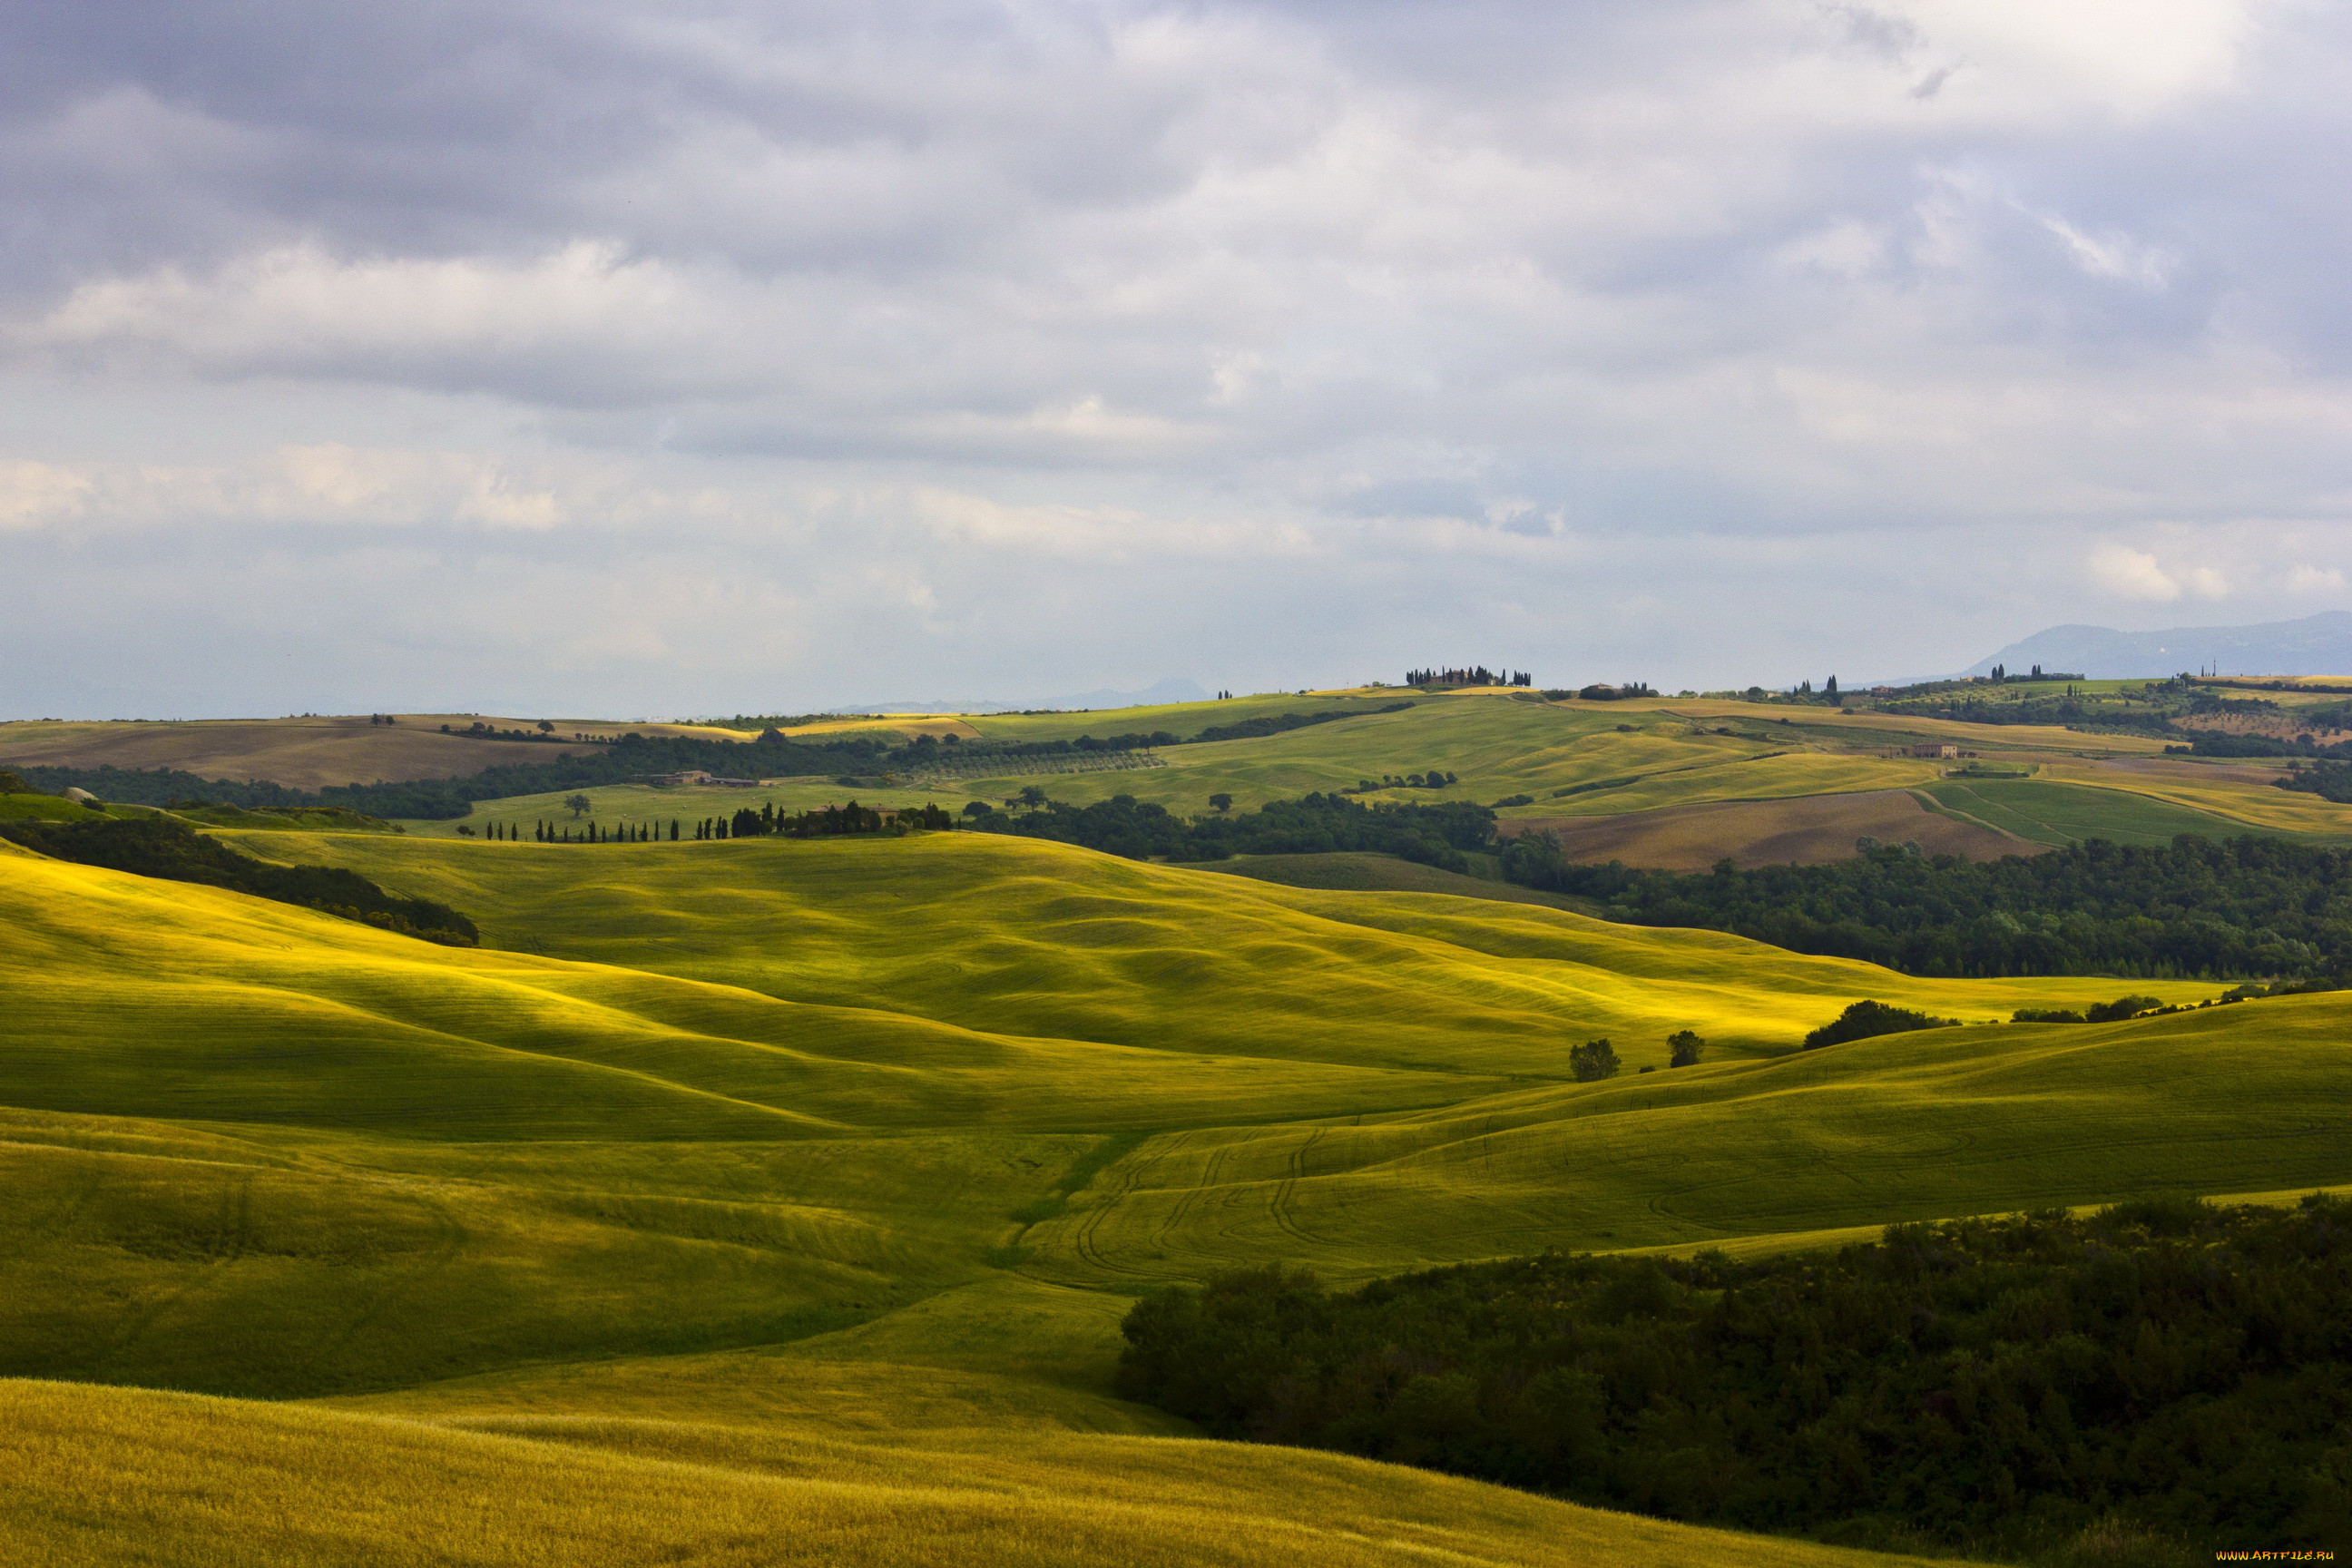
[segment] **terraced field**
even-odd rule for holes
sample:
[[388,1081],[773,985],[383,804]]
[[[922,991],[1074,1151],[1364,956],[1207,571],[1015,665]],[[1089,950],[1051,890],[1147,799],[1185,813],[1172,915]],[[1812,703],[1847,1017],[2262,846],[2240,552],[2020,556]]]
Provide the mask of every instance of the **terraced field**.
[[[1340,1277],[1547,1246],[1746,1245],[1900,1216],[2116,1196],[2151,1183],[2265,1191],[2349,1178],[2343,1001],[2289,998],[2105,1027],[1977,1026],[1795,1054],[1796,1037],[1862,995],[1973,1020],[2113,994],[2112,981],[1920,981],[1707,933],[1612,926],[1558,908],[1433,893],[1304,889],[987,836],[580,847],[272,831],[224,834],[250,854],[351,866],[399,892],[448,900],[481,922],[484,949],[442,949],[302,910],[0,850],[1,1377],[79,1381],[0,1383],[0,1542],[28,1561],[178,1563],[1024,1562],[1309,1563],[1857,1564],[1892,1560],[1671,1527],[1329,1456],[1203,1444],[1105,1392],[1129,1290],[1237,1260],[1297,1259]],[[1565,1047],[1605,1032],[1629,1062],[1624,1078],[1575,1085]],[[1713,1041],[1706,1065],[1641,1075],[1685,1026]],[[2142,987],[2185,1000],[2213,985]]]

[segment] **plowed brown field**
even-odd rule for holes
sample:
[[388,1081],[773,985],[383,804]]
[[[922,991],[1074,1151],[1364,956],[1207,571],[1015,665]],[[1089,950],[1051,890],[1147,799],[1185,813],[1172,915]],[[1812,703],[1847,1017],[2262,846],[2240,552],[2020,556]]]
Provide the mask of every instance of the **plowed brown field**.
[[1741,868],[1773,864],[1817,864],[1853,857],[1858,837],[1868,836],[1891,843],[1916,842],[1926,853],[1950,853],[1979,860],[2041,853],[2046,847],[1931,812],[1908,790],[1884,791],[1672,807],[1613,816],[1512,819],[1500,825],[1507,833],[1548,829],[1557,834],[1571,858],[1580,862],[1622,861],[1629,866],[1668,870],[1703,870],[1727,856]]

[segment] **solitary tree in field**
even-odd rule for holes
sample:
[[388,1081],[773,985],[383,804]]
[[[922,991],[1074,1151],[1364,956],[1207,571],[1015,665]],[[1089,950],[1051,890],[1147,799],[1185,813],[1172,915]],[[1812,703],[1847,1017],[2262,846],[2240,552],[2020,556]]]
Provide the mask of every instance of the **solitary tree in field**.
[[1033,807],[1044,805],[1046,802],[1046,793],[1043,786],[1034,784],[1022,787],[1018,797],[1022,805]]
[[1601,1037],[1573,1047],[1570,1050],[1570,1063],[1573,1076],[1580,1082],[1598,1081],[1614,1076],[1622,1065],[1609,1038]]
[[538,721],[536,727],[542,734],[552,734],[554,727],[551,721],[542,720]]
[[1226,793],[1218,793],[1208,796],[1208,802],[1213,808],[1221,813],[1229,811],[1233,804],[1233,796]]
[[1670,1036],[1667,1040],[1670,1049],[1669,1067],[1679,1068],[1696,1064],[1699,1061],[1706,1042],[1693,1031],[1685,1029]]
[[563,804],[573,815],[575,819],[593,808],[593,802],[585,794],[574,793],[565,798]]

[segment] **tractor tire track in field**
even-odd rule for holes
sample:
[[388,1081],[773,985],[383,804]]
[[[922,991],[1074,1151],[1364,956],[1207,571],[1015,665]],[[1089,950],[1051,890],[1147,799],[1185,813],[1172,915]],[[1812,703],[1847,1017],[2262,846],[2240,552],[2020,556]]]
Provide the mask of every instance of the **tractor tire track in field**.
[[1135,1191],[1140,1182],[1143,1168],[1139,1166],[1127,1173],[1120,1186],[1091,1208],[1073,1234],[1072,1247],[1083,1260],[1106,1272],[1143,1278],[1146,1271],[1112,1263],[1096,1240],[1096,1234],[1113,1207]]
[[159,1292],[141,1307],[131,1308],[119,1331],[95,1353],[92,1363],[99,1366],[126,1352],[146,1337],[164,1316],[213,1282],[221,1271],[235,1263],[247,1251],[250,1239],[252,1175],[246,1174],[222,1194],[217,1233],[226,1242],[203,1267],[188,1271],[177,1286]]
[[1230,1142],[1218,1144],[1210,1155],[1199,1180],[1182,1190],[1173,1205],[1166,1211],[1152,1237],[1153,1246],[1163,1252],[1171,1236],[1204,1193],[1216,1186],[1219,1172],[1235,1146]]
[[1295,1150],[1289,1158],[1289,1170],[1276,1184],[1269,1199],[1269,1214],[1276,1227],[1296,1239],[1311,1246],[1320,1246],[1319,1240],[1303,1228],[1292,1215],[1297,1186],[1306,1173],[1308,1156],[1313,1149],[1328,1133],[1328,1129],[1318,1128]]

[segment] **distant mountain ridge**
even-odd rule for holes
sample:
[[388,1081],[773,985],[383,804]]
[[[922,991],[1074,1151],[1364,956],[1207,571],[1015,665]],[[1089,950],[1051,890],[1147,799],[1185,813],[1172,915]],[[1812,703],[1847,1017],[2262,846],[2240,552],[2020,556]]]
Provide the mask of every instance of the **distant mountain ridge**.
[[1211,694],[1192,680],[1170,678],[1140,690],[1125,691],[1105,689],[1064,696],[1007,700],[971,698],[950,700],[890,700],[839,706],[826,711],[838,714],[890,713],[988,713],[1047,709],[1068,710],[1149,706],[1207,700]]
[[1961,673],[1988,675],[1996,664],[2019,673],[2034,666],[2105,679],[2161,677],[2211,668],[2221,675],[2352,675],[2352,611],[2326,611],[2295,620],[2237,626],[2196,626],[2130,633],[2083,624],[2052,627],[2005,647]]

